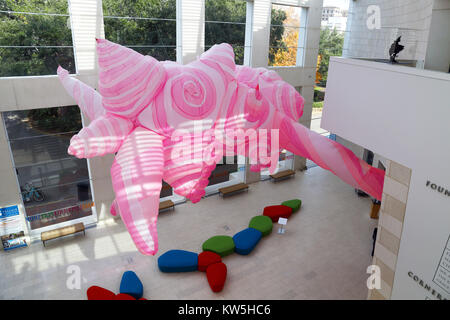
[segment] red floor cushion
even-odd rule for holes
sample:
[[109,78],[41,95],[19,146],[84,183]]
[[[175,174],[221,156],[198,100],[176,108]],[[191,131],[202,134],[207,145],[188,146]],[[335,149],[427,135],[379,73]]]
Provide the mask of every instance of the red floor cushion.
[[108,290],[98,286],[92,286],[87,289],[87,296],[88,300],[115,300],[116,294]]
[[115,296],[115,300],[137,300],[132,296],[124,293],[120,293]]
[[220,292],[223,288],[226,280],[227,272],[227,268],[225,264],[221,262],[222,263],[216,263],[211,265],[207,267],[206,273],[208,281],[209,284],[213,292]]
[[274,222],[278,222],[279,217],[284,218],[288,218],[291,216],[292,212],[292,208],[284,205],[274,205],[272,206],[268,206],[264,208],[263,214],[264,216],[268,216]]
[[204,251],[198,255],[198,270],[204,272],[206,271],[207,267],[215,263],[219,263],[222,262],[221,257],[220,255],[214,252],[210,251]]

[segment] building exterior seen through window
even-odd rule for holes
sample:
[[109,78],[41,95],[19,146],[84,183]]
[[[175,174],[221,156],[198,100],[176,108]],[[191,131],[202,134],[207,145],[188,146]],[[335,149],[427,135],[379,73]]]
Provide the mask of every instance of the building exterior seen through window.
[[235,156],[230,158],[227,164],[227,157],[223,157],[222,162],[217,164],[216,167],[211,174],[209,178],[209,186],[217,184],[231,180],[230,179],[230,175],[238,171],[238,158],[239,157]]
[[[294,167],[294,154],[284,149],[280,151],[277,167],[275,173],[287,170],[292,170]],[[261,180],[266,180],[270,178],[270,175],[269,168],[263,168],[261,171]]]
[[19,186],[16,188],[21,195],[30,229],[32,230],[92,215],[93,202],[90,186],[90,178],[86,159],[78,159],[69,155],[67,151],[71,137],[81,129],[82,125],[80,112],[78,106],[67,106],[63,107],[3,112],[2,116],[6,131]]

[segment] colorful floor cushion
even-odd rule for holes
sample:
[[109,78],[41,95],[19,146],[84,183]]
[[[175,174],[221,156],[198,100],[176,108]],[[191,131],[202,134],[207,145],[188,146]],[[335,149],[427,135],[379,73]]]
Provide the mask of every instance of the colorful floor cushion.
[[198,269],[199,271],[206,272],[206,270],[208,266],[213,264],[222,262],[221,257],[220,255],[214,252],[210,251],[204,251],[198,255]]
[[120,293],[129,295],[135,298],[136,299],[140,299],[143,295],[143,284],[135,273],[136,272],[130,271],[126,271],[123,275],[121,280],[120,287]]
[[233,240],[235,245],[235,252],[242,255],[248,255],[255,247],[258,243],[262,237],[262,232],[253,228],[247,228],[237,233],[233,236]]
[[280,204],[283,205],[290,207],[291,208],[293,213],[299,210],[301,206],[302,202],[300,199],[293,199],[291,200],[287,200]]
[[262,233],[262,236],[266,236],[270,234],[272,230],[273,226],[272,220],[268,217],[259,215],[261,216],[256,216],[251,219],[249,225],[249,227],[258,230]]
[[227,272],[227,268],[225,264],[223,263],[216,263],[209,266],[208,267],[206,271],[206,274],[208,282],[213,292],[220,292],[223,288],[226,280]]
[[264,210],[263,215],[269,217],[272,221],[273,222],[278,222],[279,217],[284,218],[288,218],[291,216],[292,212],[292,208],[289,207],[284,205],[274,205],[272,206],[268,206],[264,208]]
[[196,271],[198,267],[198,255],[199,254],[183,250],[171,250],[166,252],[158,258],[158,266],[161,272],[183,272]]
[[121,293],[120,293],[116,295],[114,300],[137,300],[132,296],[127,294]]
[[87,296],[88,300],[115,300],[116,294],[108,290],[98,286],[92,286],[88,288],[87,292]]
[[223,257],[230,254],[234,252],[235,245],[234,244],[233,239],[229,236],[221,235],[217,235],[219,236],[214,236],[205,241],[202,246],[204,252],[205,251],[211,251],[216,253],[222,257]]

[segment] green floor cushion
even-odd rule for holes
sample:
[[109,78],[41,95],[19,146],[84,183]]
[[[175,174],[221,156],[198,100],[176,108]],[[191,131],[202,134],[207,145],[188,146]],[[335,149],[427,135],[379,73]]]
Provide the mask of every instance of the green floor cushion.
[[293,199],[291,200],[285,201],[280,205],[284,205],[292,208],[292,211],[293,213],[299,210],[301,206],[302,202],[300,199]]
[[235,245],[233,239],[229,236],[221,235],[217,235],[219,236],[214,236],[205,241],[202,246],[204,252],[205,251],[211,251],[216,253],[223,257],[230,254],[234,252]]
[[249,224],[249,228],[253,228],[260,231],[264,237],[270,234],[272,230],[273,225],[272,221],[269,217],[260,215],[261,216],[256,216],[251,219]]

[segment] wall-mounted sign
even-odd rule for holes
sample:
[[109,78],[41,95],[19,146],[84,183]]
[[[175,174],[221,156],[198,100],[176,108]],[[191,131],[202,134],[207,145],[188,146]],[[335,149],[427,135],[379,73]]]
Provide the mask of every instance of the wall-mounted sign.
[[442,193],[442,194],[450,197],[450,189],[447,189],[428,180],[426,184],[426,186],[437,192]]
[[24,231],[22,231],[18,233],[14,233],[7,235],[1,236],[1,240],[4,250],[6,251],[17,248],[27,246],[26,237],[25,239]]
[[4,250],[9,250],[20,247],[27,246],[26,239],[22,228],[22,224],[20,218],[20,214],[17,206],[9,206],[11,207],[0,208],[0,235],[1,240]]
[[22,231],[22,226],[21,224],[19,211],[17,205],[8,207],[0,208],[0,236],[18,232]]
[[449,236],[442,254],[441,258],[437,267],[433,278],[433,282],[443,289],[447,294],[450,294],[450,236]]
[[[427,165],[423,171],[413,171],[409,190],[408,199],[402,231],[400,247],[396,264],[395,277],[391,299],[419,299],[446,300],[450,299],[450,210],[448,194],[450,190],[442,184],[424,177],[429,174]],[[442,180],[449,181],[450,175],[448,175]]]

